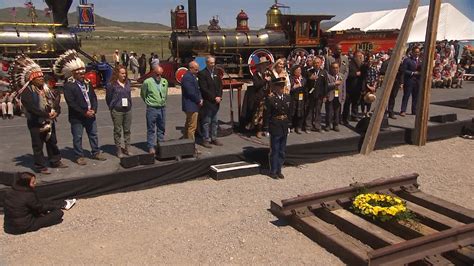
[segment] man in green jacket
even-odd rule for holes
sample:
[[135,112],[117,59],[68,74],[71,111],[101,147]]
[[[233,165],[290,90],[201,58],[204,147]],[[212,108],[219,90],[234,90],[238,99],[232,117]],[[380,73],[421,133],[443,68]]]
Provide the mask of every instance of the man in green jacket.
[[168,81],[162,77],[163,69],[158,63],[152,64],[152,66],[155,75],[145,80],[141,88],[141,97],[147,106],[146,110],[147,130],[147,143],[149,154],[155,154],[155,147],[156,143],[155,134],[155,127],[156,129],[156,137],[158,141],[164,141],[166,112],[166,103],[168,92]]

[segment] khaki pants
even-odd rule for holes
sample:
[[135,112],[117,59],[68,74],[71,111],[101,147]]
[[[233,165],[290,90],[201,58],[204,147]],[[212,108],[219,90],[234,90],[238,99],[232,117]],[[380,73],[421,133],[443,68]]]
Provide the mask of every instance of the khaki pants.
[[197,128],[198,116],[198,112],[186,112],[186,119],[185,123],[184,136],[186,139],[190,139],[195,140],[195,133]]

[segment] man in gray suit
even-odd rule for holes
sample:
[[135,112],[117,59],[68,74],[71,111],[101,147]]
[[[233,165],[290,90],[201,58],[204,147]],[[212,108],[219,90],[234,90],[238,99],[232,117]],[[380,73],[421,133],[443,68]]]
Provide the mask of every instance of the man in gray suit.
[[339,71],[342,76],[347,77],[347,76],[349,69],[349,61],[347,56],[342,54],[342,47],[341,45],[337,45],[333,54],[334,55],[326,55],[324,69],[329,72],[330,72],[331,65],[335,62],[339,64],[340,71],[339,69]]

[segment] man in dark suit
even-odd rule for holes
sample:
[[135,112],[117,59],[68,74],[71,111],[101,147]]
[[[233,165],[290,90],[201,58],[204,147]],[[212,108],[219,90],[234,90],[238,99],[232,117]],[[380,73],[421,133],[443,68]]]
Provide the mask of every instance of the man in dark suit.
[[188,64],[189,71],[185,73],[181,80],[182,98],[182,109],[186,116],[186,120],[184,128],[184,137],[188,139],[195,139],[195,134],[197,127],[198,118],[198,114],[199,110],[203,104],[203,101],[199,87],[199,84],[197,78],[197,74],[199,71],[199,64],[195,61],[193,61]]
[[358,121],[358,108],[360,101],[362,91],[363,87],[363,81],[367,69],[364,63],[364,56],[361,50],[354,53],[354,57],[349,63],[349,69],[348,76],[346,82],[346,90],[347,96],[344,104],[342,116],[342,120],[345,125],[348,125],[348,119],[350,114],[350,121]]
[[291,98],[289,94],[284,94],[284,90],[286,83],[285,78],[278,78],[273,80],[272,81],[273,95],[268,97],[265,103],[264,128],[267,128],[270,135],[270,152],[269,156],[270,164],[270,172],[269,176],[274,179],[283,179],[282,168],[285,159],[286,151],[286,145],[289,126],[290,121],[289,116],[291,112]]
[[203,141],[202,145],[207,148],[212,148],[211,144],[218,146],[224,145],[217,139],[218,123],[217,115],[222,99],[222,83],[221,79],[217,74],[215,67],[215,58],[209,55],[206,60],[206,68],[198,73],[199,83],[200,88],[203,100],[203,106],[202,131]]
[[127,69],[130,61],[130,57],[127,51],[125,50],[124,50],[121,55],[121,57],[122,65],[124,65]]
[[339,70],[341,75],[345,77],[347,77],[347,76],[349,69],[349,61],[348,57],[342,54],[342,46],[338,44],[335,48],[334,54],[332,55],[327,55],[325,58],[325,65],[324,67],[327,72],[330,72],[332,63],[336,62],[339,66]]
[[[391,93],[389,98],[387,111],[388,113],[388,117],[392,119],[396,119],[394,110],[396,97],[397,97],[399,89],[400,89],[403,83],[403,73],[401,69],[401,64],[399,64],[396,77],[392,88]],[[386,78],[385,77],[387,73],[388,66],[391,60],[391,58],[393,51],[394,50],[390,49],[389,48],[388,53],[389,58],[382,63],[380,70],[380,74],[382,78],[382,80]]]
[[72,71],[73,78],[67,81],[64,86],[64,96],[68,106],[68,110],[69,121],[71,125],[71,130],[73,137],[74,152],[76,157],[76,163],[80,165],[86,165],[87,163],[84,156],[82,145],[82,138],[84,127],[86,130],[91,148],[92,159],[103,161],[107,159],[103,156],[99,147],[97,131],[96,115],[98,106],[96,94],[89,81],[84,78],[85,74],[85,69],[83,68]]
[[[307,74],[308,78],[308,83],[313,84],[312,86],[307,88],[308,92],[308,103],[304,121],[305,124],[307,124],[306,119],[310,116],[312,128],[311,126],[311,131],[321,132],[321,120],[322,116],[321,111],[323,103],[324,98],[327,93],[327,71],[322,68],[322,60],[320,57],[316,57],[313,61],[313,69],[310,69]],[[307,125],[302,125],[306,129]]]
[[401,108],[400,116],[405,116],[409,98],[411,95],[412,99],[412,114],[416,114],[416,107],[420,83],[421,60],[420,59],[420,47],[414,46],[411,51],[411,55],[403,61],[402,66],[402,70],[404,77],[404,87]]
[[326,114],[326,128],[330,128],[332,123],[332,129],[337,132],[340,132],[339,126],[341,109],[341,105],[344,104],[345,98],[346,97],[345,78],[340,71],[339,65],[337,62],[333,62],[330,68],[330,72],[328,75],[328,89],[327,100],[325,104]]

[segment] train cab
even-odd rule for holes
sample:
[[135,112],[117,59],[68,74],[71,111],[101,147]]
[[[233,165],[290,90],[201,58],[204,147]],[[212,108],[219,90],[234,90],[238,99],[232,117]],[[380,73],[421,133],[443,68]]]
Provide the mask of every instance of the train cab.
[[283,30],[289,33],[290,43],[294,44],[295,46],[313,48],[319,45],[321,41],[322,33],[320,26],[321,21],[333,19],[334,15],[282,15],[281,17]]

